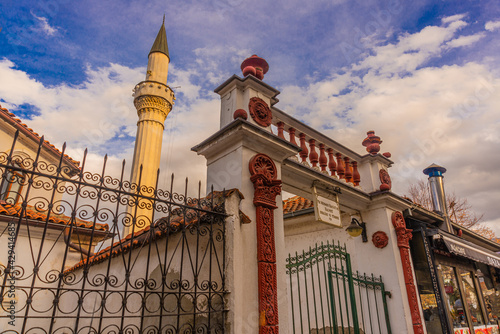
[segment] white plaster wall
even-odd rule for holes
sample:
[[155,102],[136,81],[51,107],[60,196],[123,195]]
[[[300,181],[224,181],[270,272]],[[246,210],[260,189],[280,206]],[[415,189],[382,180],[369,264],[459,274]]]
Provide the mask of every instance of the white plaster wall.
[[[367,224],[368,237],[369,243],[357,245],[358,252],[352,254],[359,267],[366,271],[382,276],[387,291],[391,292],[392,298],[388,299],[388,306],[391,325],[394,333],[413,333],[412,321],[410,313],[399,249],[397,246],[397,237],[391,220],[392,210],[386,207],[381,208],[368,211],[363,211],[363,219]],[[377,231],[382,231],[386,233],[389,238],[388,245],[382,249],[376,248],[371,241],[372,235]]]

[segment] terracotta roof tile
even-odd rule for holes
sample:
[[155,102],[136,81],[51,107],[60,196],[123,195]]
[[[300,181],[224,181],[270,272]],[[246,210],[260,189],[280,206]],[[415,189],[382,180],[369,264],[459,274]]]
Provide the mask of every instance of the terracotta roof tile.
[[285,214],[292,213],[310,208],[314,207],[314,205],[313,201],[307,199],[299,196],[295,196],[283,201],[283,213]]
[[[39,141],[41,138],[41,136],[31,128],[20,120],[16,115],[10,112],[6,108],[2,108],[0,104],[0,117],[18,129],[34,139]],[[47,148],[51,150],[56,154],[60,155],[63,153],[52,144],[46,140],[44,140],[44,143]],[[80,167],[79,166],[80,162],[75,160],[66,154],[64,154],[64,158],[76,168]]]
[[[13,217],[20,217],[22,210],[21,204],[12,205],[0,199],[0,214]],[[22,218],[41,221],[47,221],[47,211],[42,211],[31,206],[27,206]],[[51,214],[48,219],[48,222],[56,224],[68,225],[71,220],[71,218],[67,216],[59,214]],[[91,229],[94,223],[92,222],[76,219],[75,226],[85,228]],[[95,230],[104,231],[108,230],[108,224],[95,223]]]

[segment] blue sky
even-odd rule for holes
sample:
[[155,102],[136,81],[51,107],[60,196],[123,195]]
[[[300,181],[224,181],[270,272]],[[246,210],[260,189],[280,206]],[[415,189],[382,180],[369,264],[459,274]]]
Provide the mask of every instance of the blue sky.
[[162,168],[193,179],[205,179],[204,160],[188,150],[218,129],[219,101],[213,89],[234,73],[240,74],[239,66],[242,60],[254,53],[264,57],[271,67],[264,81],[281,91],[279,108],[323,131],[346,146],[363,153],[361,142],[367,130],[374,130],[384,141],[382,150],[391,152],[396,163],[391,170],[395,192],[404,195],[408,183],[423,177],[422,169],[434,162],[447,167],[446,181],[447,189],[469,199],[479,213],[485,213],[484,220],[500,234],[500,210],[496,204],[500,198],[500,179],[498,175],[500,134],[500,4],[496,1],[408,1],[398,0],[376,1],[255,1],[231,0],[187,1],[71,1],[67,0],[13,1],[0,2],[0,104],[18,115],[37,131],[59,146],[66,140],[71,153],[77,160],[84,147],[88,147],[96,163],[106,152],[117,162],[124,158],[131,161],[136,120],[131,94],[132,87],[144,78],[147,55],[165,14],[171,64],[168,83],[176,91],[177,103],[166,122]]

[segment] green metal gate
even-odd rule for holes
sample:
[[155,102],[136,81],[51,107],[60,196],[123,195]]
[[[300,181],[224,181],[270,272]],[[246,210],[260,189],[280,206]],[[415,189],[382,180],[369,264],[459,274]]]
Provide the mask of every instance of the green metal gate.
[[322,244],[301,253],[295,253],[295,256],[289,255],[286,266],[290,290],[289,309],[293,333],[322,334],[391,334],[386,298],[389,294],[385,290],[381,277],[352,272],[350,256],[347,252],[345,245],[328,243]]

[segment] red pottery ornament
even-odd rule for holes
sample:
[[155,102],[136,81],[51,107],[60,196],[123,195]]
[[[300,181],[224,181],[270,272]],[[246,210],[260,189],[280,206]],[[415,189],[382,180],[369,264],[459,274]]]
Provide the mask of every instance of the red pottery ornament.
[[256,75],[256,70],[255,68],[251,66],[249,66],[245,67],[242,71],[244,77],[245,75],[245,77],[249,75],[257,76]]
[[388,242],[388,237],[386,233],[382,231],[378,231],[373,234],[372,239],[373,244],[378,248],[383,248],[387,246]]
[[241,69],[244,76],[252,75],[261,80],[263,80],[264,76],[267,72],[269,70],[269,66],[265,59],[261,58],[256,55],[252,55],[252,56],[244,60],[241,65]]
[[245,120],[247,120],[248,116],[247,112],[243,109],[238,109],[234,112],[233,117],[233,119],[241,118]]
[[380,169],[379,174],[380,182],[381,180],[380,190],[383,191],[391,190],[392,186],[392,182],[389,173],[384,169]]
[[383,141],[379,138],[381,137],[375,136],[375,131],[368,131],[367,133],[367,137],[363,140],[362,145],[366,147],[367,152],[372,155],[376,155],[380,150],[380,145]]

